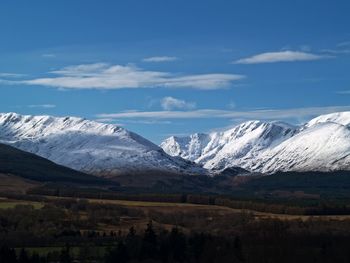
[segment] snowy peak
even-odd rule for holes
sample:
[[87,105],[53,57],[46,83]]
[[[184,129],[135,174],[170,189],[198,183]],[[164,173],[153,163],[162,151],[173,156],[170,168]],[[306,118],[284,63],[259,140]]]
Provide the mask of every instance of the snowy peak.
[[[194,134],[187,137],[171,137],[164,141],[161,145],[165,152],[173,156],[180,156],[184,158],[201,164],[208,169],[223,169],[235,166],[240,166],[254,159],[264,149],[280,141],[293,135],[297,130],[295,127],[284,123],[255,121],[249,121],[243,123],[223,132],[214,132],[210,134]],[[250,168],[253,164],[247,164],[245,168]]]
[[114,136],[126,145],[129,143],[137,143],[137,150],[159,150],[158,146],[138,135],[120,127],[114,125],[99,123],[94,121],[90,121],[82,118],[72,117],[33,116],[27,115],[21,115],[14,113],[8,113],[6,114],[0,114],[0,140],[6,141],[11,140],[26,140],[35,141],[41,138],[53,137],[54,136],[65,135],[71,133],[77,136],[81,135]]
[[301,132],[288,140],[284,141],[273,149],[260,161],[263,167],[262,172],[269,173],[276,171],[274,170],[291,171],[301,171],[318,170],[322,171],[347,170],[350,168],[350,130],[343,125],[331,122],[325,122],[313,126]]
[[[41,116],[21,115],[14,113],[7,113],[3,114],[0,114],[0,122],[1,128],[5,130],[8,127],[10,131],[18,136],[26,136],[29,138],[33,136],[46,136],[50,134],[54,134],[60,131],[88,131],[91,133],[103,134],[104,135],[111,134],[118,131],[123,129],[117,126],[99,123],[81,118],[73,117],[63,117]],[[20,134],[19,131],[26,131],[26,134]]]
[[245,137],[249,141],[253,139],[258,141],[258,143],[264,141],[272,141],[279,137],[284,136],[290,133],[294,133],[297,129],[295,127],[281,122],[273,122],[253,121],[249,121],[241,124],[223,133],[223,137],[229,141],[235,139],[233,140],[238,140]]
[[161,148],[165,149],[168,154],[172,156],[179,156],[188,160],[194,161],[202,155],[204,147],[209,143],[210,137],[209,135],[200,133],[196,133],[191,135],[187,137],[178,137],[174,136],[170,137],[161,143]]
[[221,171],[234,167],[241,167],[247,170],[256,172],[271,173],[279,171],[317,171],[350,170],[350,112],[341,112],[320,116],[299,127],[280,122],[248,121],[222,132],[213,132],[209,134],[198,133],[185,137],[170,137],[161,144],[161,148],[142,137],[123,128],[109,124],[105,124],[74,117],[31,116],[12,113],[0,114],[0,143],[5,143],[48,159],[56,163],[84,172],[107,176],[112,176],[123,174],[144,173],[148,171],[163,173],[192,174],[207,174],[206,169]]
[[218,142],[215,148],[211,149],[206,155],[197,160],[203,163],[205,168],[212,169],[224,169],[235,166],[239,166],[249,170],[251,170],[254,165],[254,160],[267,149],[277,144],[281,141],[294,135],[296,131],[294,127],[281,123],[281,124],[273,122],[250,121],[241,124],[232,129],[221,134],[217,134],[212,137],[220,137],[220,139],[216,138],[214,139]]
[[183,138],[174,138],[166,144],[161,145],[165,152],[176,157],[176,152],[171,152],[169,149],[182,141],[187,141],[182,145],[181,156],[184,158],[190,159],[186,156],[191,156],[191,160],[201,164],[207,169],[222,170],[232,167],[238,166],[251,171],[269,173],[273,173],[279,171],[308,171],[321,170],[326,171],[331,170],[350,169],[350,140],[349,136],[350,118],[350,112],[341,112],[320,116],[299,127],[280,122],[247,121],[224,132],[215,132],[208,135],[209,141],[202,141],[202,152],[201,156],[195,155],[190,155],[189,146],[195,143],[190,136]]
[[311,120],[307,123],[305,125],[306,127],[310,127],[316,125],[320,123],[330,123],[328,122],[340,124],[346,126],[350,126],[350,112],[338,112],[336,113],[322,115]]
[[114,125],[95,122],[80,118],[70,117],[33,116],[10,113],[0,114],[0,142],[11,145],[25,151],[33,153],[62,165],[84,172],[109,176],[127,173],[136,173],[150,171],[154,171],[176,173],[199,173],[204,172],[199,167],[189,162],[179,158],[175,158],[165,154],[161,148],[151,142],[140,136],[127,130]]

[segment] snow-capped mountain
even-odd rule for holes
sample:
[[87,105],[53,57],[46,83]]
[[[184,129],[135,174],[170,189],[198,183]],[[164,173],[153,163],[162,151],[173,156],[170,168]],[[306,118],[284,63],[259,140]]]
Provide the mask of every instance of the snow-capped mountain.
[[208,169],[222,170],[231,167],[238,166],[254,172],[273,173],[279,171],[317,171],[350,170],[350,112],[342,112],[320,116],[299,127],[277,122],[248,121],[224,132],[214,132],[209,134],[193,135],[184,138],[172,137],[165,140],[161,145],[165,152],[173,156],[179,156],[196,162]]
[[150,172],[196,174],[205,173],[204,169],[184,159],[167,155],[161,148],[142,137],[127,130],[114,125],[100,123],[80,118],[72,117],[30,116],[21,115],[13,113],[7,113],[5,114],[0,114],[0,142],[10,145],[25,151],[30,152],[50,160],[56,163],[81,171],[98,175],[110,176],[122,174],[143,173]]
[[320,123],[326,123],[324,122],[332,123],[336,123],[341,125],[348,126],[350,125],[350,112],[339,112],[335,113],[322,115],[311,120],[307,123],[305,125],[306,127],[310,127]]
[[205,147],[209,144],[210,140],[210,135],[197,133],[186,137],[175,137],[173,136],[164,141],[161,145],[162,148],[166,150],[169,155],[174,156],[179,156],[183,158],[188,160],[195,161],[202,156]]

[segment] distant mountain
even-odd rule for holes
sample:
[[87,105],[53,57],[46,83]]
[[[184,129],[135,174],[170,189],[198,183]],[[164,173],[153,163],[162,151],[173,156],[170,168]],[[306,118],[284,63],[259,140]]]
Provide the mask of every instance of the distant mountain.
[[210,134],[195,134],[185,138],[171,137],[165,140],[161,145],[164,151],[172,155],[177,155],[204,165],[205,168],[210,169],[223,170],[227,168],[238,166],[251,171],[256,164],[254,160],[267,148],[272,147],[282,141],[293,136],[297,132],[297,128],[283,123],[274,122],[270,123],[259,121],[250,121],[241,124],[231,129],[224,132],[214,132]]
[[280,171],[321,171],[350,170],[350,112],[341,112],[319,116],[301,126],[297,127],[288,124],[277,122],[249,121],[241,124],[225,132],[216,132],[209,134],[196,134],[186,137],[170,137],[161,143],[161,147],[169,154],[173,156],[179,156],[198,163],[208,169],[223,170],[232,167],[241,167],[253,172],[272,173]]
[[9,174],[15,176],[35,181],[44,182],[59,182],[82,183],[103,184],[108,182],[100,178],[82,173],[56,164],[48,160],[30,153],[26,152],[4,144],[0,144],[0,174],[5,175]]
[[10,145],[22,150],[27,151],[48,159],[58,164],[80,171],[91,174],[109,177],[128,174],[147,174],[151,173],[156,174],[205,174],[206,170],[195,164],[178,157],[173,157],[165,153],[161,148],[142,137],[127,130],[114,125],[100,123],[80,118],[70,117],[32,116],[28,116],[11,113],[0,114],[0,142]]

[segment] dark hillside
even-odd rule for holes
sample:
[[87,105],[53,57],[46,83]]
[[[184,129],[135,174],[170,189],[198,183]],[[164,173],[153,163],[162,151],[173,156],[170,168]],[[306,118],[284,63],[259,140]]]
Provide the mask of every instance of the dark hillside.
[[12,174],[27,179],[43,182],[64,182],[96,184],[106,183],[106,180],[82,173],[60,165],[58,165],[46,159],[30,153],[22,151],[8,145],[0,144],[0,173],[5,174]]

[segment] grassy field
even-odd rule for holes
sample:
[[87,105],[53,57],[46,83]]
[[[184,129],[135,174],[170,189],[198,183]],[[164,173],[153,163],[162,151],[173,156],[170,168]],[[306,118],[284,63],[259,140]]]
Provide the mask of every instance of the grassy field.
[[44,205],[43,203],[30,201],[20,200],[15,200],[4,198],[0,198],[0,209],[7,209],[16,207],[18,205],[31,205],[36,209],[41,209]]

